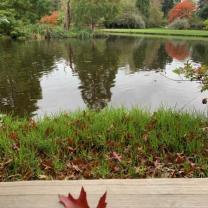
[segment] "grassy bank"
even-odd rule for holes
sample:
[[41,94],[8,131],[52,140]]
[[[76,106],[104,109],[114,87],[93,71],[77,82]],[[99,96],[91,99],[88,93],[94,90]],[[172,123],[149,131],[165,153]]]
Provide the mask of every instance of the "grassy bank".
[[129,34],[139,34],[156,35],[174,36],[181,36],[198,37],[208,37],[208,31],[200,30],[178,30],[168,29],[164,29],[160,28],[162,29],[103,29],[100,31],[107,33],[112,33]]
[[[18,40],[36,40],[55,39],[61,39],[72,38],[87,39],[99,36],[100,35],[105,35],[105,34],[97,32],[95,33],[90,29],[86,28],[82,29],[83,28],[72,28],[68,31],[64,30],[65,29],[61,26],[55,26],[40,24],[30,24],[32,25],[27,25],[23,28],[20,29],[21,32],[15,35],[11,35],[6,38],[8,38]],[[0,39],[6,36],[0,34]]]
[[32,120],[22,119],[15,119],[9,116],[2,117],[0,125],[0,181],[32,180],[43,179],[69,179],[92,178],[135,178],[158,177],[208,177],[208,120],[204,116],[161,110],[152,114],[136,109],[129,111],[122,109],[107,109],[100,112],[85,111],[68,114],[63,114],[53,118],[45,118],[36,122]]

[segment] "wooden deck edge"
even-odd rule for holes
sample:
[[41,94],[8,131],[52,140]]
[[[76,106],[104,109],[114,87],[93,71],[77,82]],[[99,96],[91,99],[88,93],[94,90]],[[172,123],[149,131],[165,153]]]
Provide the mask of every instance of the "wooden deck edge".
[[108,204],[107,208],[208,208],[208,178],[202,178],[198,179],[141,179],[133,180],[135,179],[119,180],[87,180],[65,181],[25,181],[0,183],[0,208],[63,208],[58,201],[58,195],[62,194],[66,195],[70,192],[73,196],[77,197],[79,194],[82,186],[84,187],[87,193],[88,200],[91,207],[96,207],[98,201],[105,191],[107,191],[107,200]]

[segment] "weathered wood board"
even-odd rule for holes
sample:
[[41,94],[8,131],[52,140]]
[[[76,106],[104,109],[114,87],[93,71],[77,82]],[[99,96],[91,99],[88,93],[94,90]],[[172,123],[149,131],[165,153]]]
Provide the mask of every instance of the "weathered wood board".
[[106,190],[108,193],[107,200],[108,204],[108,208],[176,208],[208,208],[208,179],[147,179],[143,180],[94,180],[64,181],[45,181],[23,182],[0,183],[0,208],[59,208],[63,207],[58,201],[58,194],[62,194],[67,195],[70,191],[74,196],[78,196],[82,186],[84,187],[88,195],[88,200],[91,206],[92,207],[96,207],[99,198]]

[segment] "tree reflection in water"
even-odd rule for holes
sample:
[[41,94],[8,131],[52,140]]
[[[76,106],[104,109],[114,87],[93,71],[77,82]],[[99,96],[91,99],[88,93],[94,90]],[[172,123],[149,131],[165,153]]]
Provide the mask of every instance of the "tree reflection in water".
[[45,42],[33,42],[28,44],[23,42],[19,43],[20,42],[3,41],[5,42],[1,42],[0,49],[0,109],[2,113],[11,113],[15,115],[24,116],[33,116],[33,114],[37,109],[36,103],[42,96],[41,92],[40,79],[44,73],[48,73],[53,70],[54,60],[54,56],[58,54],[53,44]]
[[189,57],[191,55],[190,48],[189,48],[187,43],[182,41],[183,42],[179,41],[180,42],[174,41],[176,42],[172,41],[168,41],[167,43],[166,41],[165,47],[167,54],[174,59],[181,61],[183,61]]
[[105,107],[111,99],[112,94],[111,89],[114,85],[116,74],[118,69],[119,55],[119,51],[114,49],[114,42],[108,40],[102,40],[98,41],[89,40],[89,41],[79,42],[75,41],[71,44],[65,47],[70,49],[69,55],[70,59],[73,63],[71,66],[74,65],[73,72],[77,74],[81,82],[79,88],[81,91],[82,97],[88,108],[93,109],[101,109]]

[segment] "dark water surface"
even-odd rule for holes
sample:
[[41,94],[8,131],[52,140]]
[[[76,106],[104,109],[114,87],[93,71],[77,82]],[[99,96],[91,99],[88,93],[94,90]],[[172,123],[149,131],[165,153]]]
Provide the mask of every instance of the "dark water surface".
[[188,59],[195,64],[208,64],[208,40],[182,40],[138,37],[109,37],[111,38],[83,41],[79,40],[43,41],[22,42],[0,41],[0,113],[13,113],[20,116],[41,116],[45,114],[57,113],[60,111],[73,111],[77,109],[89,108],[100,109],[106,106],[112,106],[116,107],[123,106],[130,108],[134,106],[137,106],[152,110],[158,109],[162,104],[167,107],[173,107],[178,109],[187,110],[207,111],[207,105],[202,105],[202,99],[208,96],[208,92],[200,92],[201,88],[199,83],[186,81],[183,77],[177,75],[172,71],[176,68],[183,65]]

